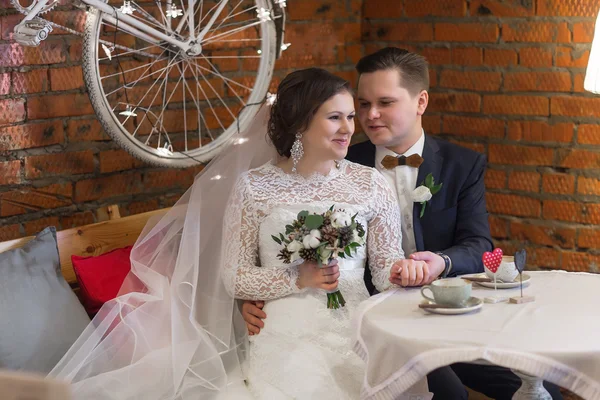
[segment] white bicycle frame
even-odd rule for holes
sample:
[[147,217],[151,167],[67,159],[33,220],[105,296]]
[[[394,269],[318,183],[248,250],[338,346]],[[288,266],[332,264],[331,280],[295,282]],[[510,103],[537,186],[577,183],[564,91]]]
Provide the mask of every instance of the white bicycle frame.
[[[118,24],[119,28],[152,44],[158,45],[162,42],[166,42],[175,46],[186,52],[190,51],[193,47],[200,43],[206,34],[210,29],[218,16],[228,2],[228,0],[221,0],[217,9],[202,31],[195,37],[191,37],[185,42],[178,40],[172,36],[167,35],[153,28],[126,14],[121,13],[119,10],[99,0],[80,0],[84,3],[105,13],[104,19],[108,22],[116,26]],[[182,18],[177,28],[171,32],[179,33],[183,27],[187,18],[190,33],[195,32],[194,25],[194,16],[189,11],[194,10],[194,6],[197,0],[188,0],[188,8]],[[31,10],[24,18],[22,22],[23,23],[36,17],[39,12],[51,1],[49,0],[38,0],[37,4]],[[260,24],[260,21],[254,23],[249,26]],[[170,17],[165,17],[170,22]],[[166,25],[170,27],[170,23]]]

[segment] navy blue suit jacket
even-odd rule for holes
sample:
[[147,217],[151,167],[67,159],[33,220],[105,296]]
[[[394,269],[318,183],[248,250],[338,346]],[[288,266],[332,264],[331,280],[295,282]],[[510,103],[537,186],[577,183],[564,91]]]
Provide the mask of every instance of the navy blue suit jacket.
[[[469,273],[483,272],[482,256],[485,251],[491,251],[493,247],[489,226],[485,197],[484,175],[486,164],[485,156],[474,151],[425,134],[423,154],[424,161],[418,169],[417,187],[422,184],[427,174],[432,173],[436,184],[443,183],[441,190],[428,202],[424,215],[420,219],[421,203],[415,203],[413,209],[413,224],[417,251],[440,251],[448,255],[452,261],[452,269],[449,276],[454,276]],[[350,147],[346,159],[366,166],[375,167],[375,147],[369,140]],[[370,273],[367,267],[365,279],[368,287],[372,289]]]

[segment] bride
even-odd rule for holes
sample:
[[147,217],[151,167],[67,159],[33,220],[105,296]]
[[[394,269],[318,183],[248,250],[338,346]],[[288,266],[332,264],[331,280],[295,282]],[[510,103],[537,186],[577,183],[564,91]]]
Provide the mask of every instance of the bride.
[[[344,160],[354,129],[354,104],[348,82],[321,69],[312,68],[291,73],[279,85],[277,99],[271,108],[262,107],[248,131],[232,138],[230,146],[209,164],[178,203],[161,218],[148,223],[131,252],[132,269],[116,298],[105,305],[49,376],[71,382],[74,400],[169,400],[228,399],[284,399],[359,398],[365,365],[352,351],[350,321],[359,303],[369,297],[362,275],[367,258],[378,291],[388,289],[390,275],[398,273],[397,261],[403,259],[399,210],[394,195],[383,177],[376,170]],[[333,206],[353,214],[366,229],[366,244],[351,258],[337,260],[322,268],[304,260],[285,265],[277,256],[282,247],[272,239],[303,210],[321,213]],[[249,342],[246,328],[235,299],[265,300],[270,324]],[[347,301],[346,306],[336,310],[326,309],[326,292],[339,288]],[[265,140],[267,130],[272,146]]]
[[[354,129],[354,101],[347,82],[321,69],[313,68],[290,73],[279,85],[276,101],[272,107],[268,127],[269,138],[282,158],[279,162],[271,162],[243,174],[236,185],[230,208],[236,216],[227,215],[225,225],[240,234],[228,235],[226,268],[235,268],[230,284],[236,298],[247,300],[266,300],[264,310],[269,317],[269,322],[260,334],[251,338],[248,354],[247,378],[250,390],[258,399],[343,399],[358,398],[364,374],[363,362],[352,350],[350,320],[359,303],[369,297],[363,278],[365,262],[367,257],[375,285],[381,292],[389,287],[390,269],[394,262],[403,258],[399,210],[396,200],[385,179],[374,169],[344,160]],[[339,260],[328,268],[321,268],[310,262],[286,264],[276,256],[282,247],[271,238],[294,220],[300,211],[323,213],[333,205],[354,216],[366,227],[366,254],[363,246],[353,258]],[[347,302],[345,307],[336,310],[326,309],[325,291],[337,289],[338,285]],[[236,220],[238,214],[242,215],[242,220]]]

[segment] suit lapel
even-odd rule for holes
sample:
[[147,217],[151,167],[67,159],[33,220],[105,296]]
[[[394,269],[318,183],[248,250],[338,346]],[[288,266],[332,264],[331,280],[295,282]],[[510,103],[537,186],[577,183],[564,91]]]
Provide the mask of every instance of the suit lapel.
[[374,145],[369,141],[370,146],[369,147],[369,151],[365,152],[364,153],[364,158],[362,164],[371,167],[375,167],[376,151],[376,146]]
[[[425,134],[425,141],[422,156],[424,160],[419,168],[416,186],[420,186],[424,181],[426,176],[430,173],[433,175],[436,183],[439,182],[442,163],[442,158],[437,154],[439,149],[436,141]],[[416,247],[417,247],[417,251],[424,251],[424,245],[423,230],[421,224],[421,218],[419,217],[421,210],[421,203],[414,203],[413,208],[413,223]],[[425,212],[426,214],[430,204],[428,204]]]

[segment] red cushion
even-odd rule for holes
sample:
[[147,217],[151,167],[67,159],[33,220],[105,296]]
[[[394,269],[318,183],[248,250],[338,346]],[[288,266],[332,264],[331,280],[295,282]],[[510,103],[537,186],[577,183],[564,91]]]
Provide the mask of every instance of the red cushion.
[[81,288],[80,295],[80,299],[88,314],[93,315],[97,313],[104,303],[116,297],[126,276],[129,272],[131,268],[130,257],[132,246],[116,249],[98,256],[83,257],[75,255],[71,256],[73,266],[76,276]]

